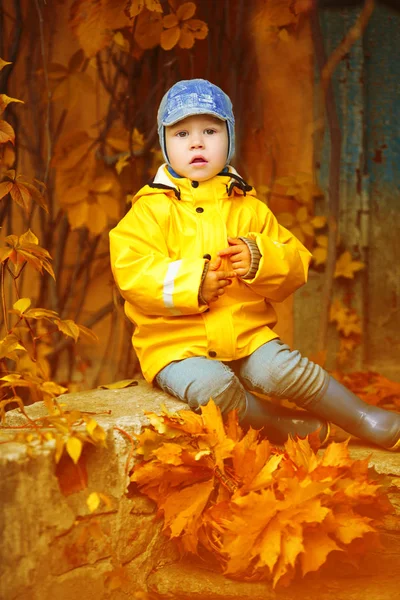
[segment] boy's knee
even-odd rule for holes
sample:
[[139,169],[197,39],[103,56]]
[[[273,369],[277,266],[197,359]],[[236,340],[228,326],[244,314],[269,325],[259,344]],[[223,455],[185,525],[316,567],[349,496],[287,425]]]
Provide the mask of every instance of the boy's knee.
[[201,380],[193,382],[187,389],[186,398],[190,408],[198,412],[201,406],[207,405],[211,398],[220,409],[223,416],[236,408],[241,415],[245,408],[245,391],[239,380],[233,372],[227,368],[223,372],[219,373],[217,378],[213,377],[202,376]]

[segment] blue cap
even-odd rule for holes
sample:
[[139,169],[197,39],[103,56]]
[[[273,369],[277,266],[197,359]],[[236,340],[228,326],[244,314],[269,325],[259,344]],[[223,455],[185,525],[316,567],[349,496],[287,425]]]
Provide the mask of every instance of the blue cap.
[[235,150],[235,132],[234,130],[235,122],[230,98],[217,86],[206,80],[200,79],[192,79],[190,80],[182,80],[173,85],[165,94],[160,104],[157,117],[159,138],[161,148],[165,161],[169,164],[168,158],[165,145],[165,126],[170,126],[190,116],[204,114],[209,114],[214,116],[219,119],[226,121],[228,130],[229,142],[227,160],[226,165],[230,162]]

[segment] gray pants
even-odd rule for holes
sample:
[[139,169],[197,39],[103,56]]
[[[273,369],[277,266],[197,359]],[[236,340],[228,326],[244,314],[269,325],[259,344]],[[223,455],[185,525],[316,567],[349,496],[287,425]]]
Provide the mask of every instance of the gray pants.
[[194,410],[198,410],[201,405],[207,404],[211,397],[220,408],[222,415],[234,409],[238,409],[239,419],[243,416],[246,406],[245,389],[267,395],[273,398],[292,400],[305,407],[323,392],[329,376],[321,367],[303,356],[297,351],[293,351],[278,338],[263,345],[247,357],[227,363],[202,357],[195,357],[171,362],[156,375],[156,383],[161,389],[185,402]]

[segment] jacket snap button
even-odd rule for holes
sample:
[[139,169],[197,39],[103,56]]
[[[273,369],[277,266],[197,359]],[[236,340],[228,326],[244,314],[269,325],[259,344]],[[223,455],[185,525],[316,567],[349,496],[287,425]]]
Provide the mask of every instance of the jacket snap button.
[[209,352],[208,350],[208,355],[213,358],[217,356],[217,353],[214,351],[210,350]]
[[191,185],[192,185],[193,188],[197,188],[199,186],[199,182],[197,181],[192,181]]
[[204,212],[204,209],[201,207],[197,207],[196,210],[197,213],[200,213]]
[[204,254],[203,257],[205,259],[211,260],[211,255],[207,253],[208,254]]

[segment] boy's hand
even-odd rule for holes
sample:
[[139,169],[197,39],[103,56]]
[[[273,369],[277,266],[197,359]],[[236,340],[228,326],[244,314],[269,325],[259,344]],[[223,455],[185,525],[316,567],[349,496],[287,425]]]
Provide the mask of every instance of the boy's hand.
[[221,257],[217,257],[214,261],[210,261],[208,270],[203,282],[201,289],[201,294],[203,298],[208,304],[217,300],[225,293],[225,287],[232,284],[232,280],[235,276],[235,272],[232,270],[217,270],[221,267],[222,261]]
[[218,252],[218,256],[222,257],[225,256],[229,257],[234,271],[237,276],[242,276],[249,272],[251,261],[251,255],[247,244],[240,239],[228,237],[229,248],[224,249]]

